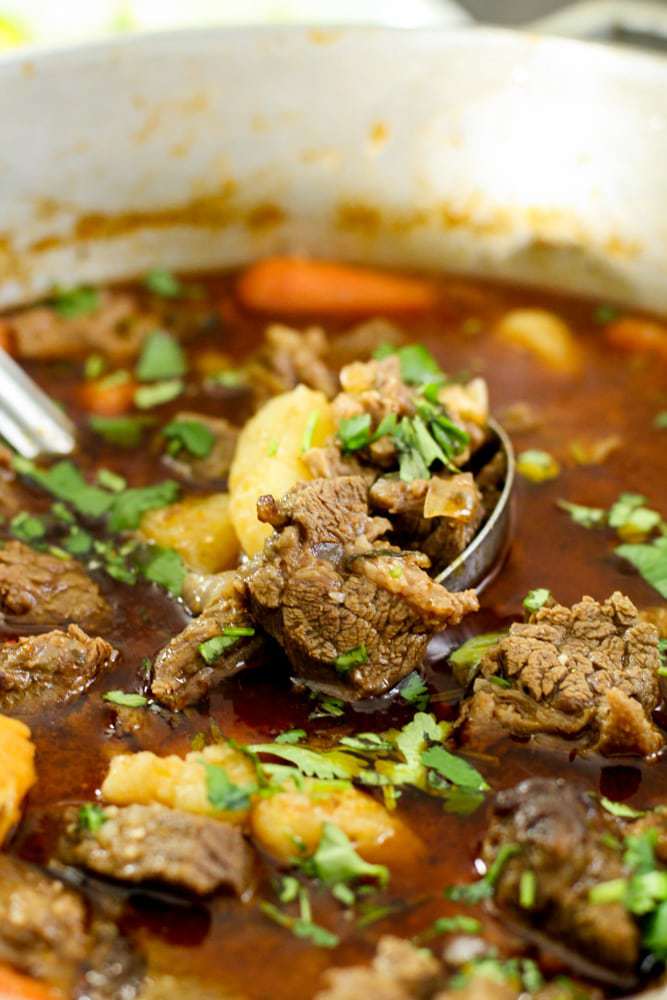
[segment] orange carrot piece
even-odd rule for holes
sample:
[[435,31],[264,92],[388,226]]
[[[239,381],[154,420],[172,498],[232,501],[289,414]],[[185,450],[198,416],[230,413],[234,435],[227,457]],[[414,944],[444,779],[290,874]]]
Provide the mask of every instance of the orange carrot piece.
[[4,965],[0,965],[0,1000],[61,1000],[62,994],[47,984],[25,976]]
[[104,378],[99,380],[91,381],[84,383],[79,390],[79,398],[82,406],[89,412],[103,416],[116,416],[124,414],[132,407],[134,394],[138,385],[131,379],[117,383]]
[[627,316],[611,323],[605,328],[604,333],[605,338],[610,345],[624,351],[640,353],[654,353],[667,361],[667,326],[654,321],[638,317]]
[[12,353],[13,341],[10,324],[4,320],[0,320],[0,349],[2,349],[9,353]]
[[237,292],[241,302],[248,308],[262,313],[305,314],[319,313],[329,315],[350,313],[403,312],[429,309],[437,302],[439,295],[437,285],[425,279],[413,278],[375,269],[356,267],[332,262],[291,257],[272,257],[255,263],[243,272],[237,284]]

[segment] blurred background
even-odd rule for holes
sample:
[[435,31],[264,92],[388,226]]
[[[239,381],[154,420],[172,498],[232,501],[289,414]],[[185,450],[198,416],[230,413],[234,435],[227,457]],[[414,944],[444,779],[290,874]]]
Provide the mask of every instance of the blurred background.
[[315,22],[326,23],[381,23],[400,27],[453,26],[469,22],[472,17],[477,21],[496,24],[536,26],[543,30],[593,37],[598,40],[667,48],[667,0],[589,0],[573,5],[562,0],[387,0],[22,0],[0,0],[0,49],[26,45],[60,44],[134,31],[215,24]]

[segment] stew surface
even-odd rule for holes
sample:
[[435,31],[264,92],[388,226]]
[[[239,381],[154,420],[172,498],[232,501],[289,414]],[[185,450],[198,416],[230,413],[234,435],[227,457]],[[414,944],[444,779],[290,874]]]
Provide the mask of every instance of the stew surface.
[[[237,275],[177,278],[155,271],[146,284],[100,292],[77,290],[0,320],[3,343],[77,424],[78,444],[70,459],[86,481],[112,497],[169,480],[178,488],[146,506],[130,498],[131,513],[111,532],[108,505],[101,517],[81,512],[81,483],[70,493],[38,475],[56,463],[44,458],[29,466],[6,455],[0,487],[4,554],[17,543],[68,568],[72,554],[107,609],[98,615],[88,598],[44,615],[0,566],[0,709],[27,724],[36,749],[36,781],[6,834],[9,855],[47,868],[85,898],[87,928],[102,907],[140,961],[124,985],[83,989],[67,964],[91,965],[90,955],[36,962],[30,940],[0,941],[0,959],[19,972],[72,996],[314,997],[330,983],[328,997],[383,995],[371,979],[345,991],[322,976],[332,967],[369,966],[379,940],[390,934],[429,947],[440,963],[438,990],[455,990],[457,941],[469,977],[489,954],[512,997],[563,976],[551,995],[626,995],[660,979],[667,943],[647,936],[646,924],[667,897],[657,889],[639,915],[618,892],[610,904],[639,931],[630,960],[608,959],[596,931],[574,930],[566,902],[547,886],[556,862],[564,882],[573,853],[549,834],[545,846],[521,812],[531,800],[548,826],[550,806],[539,805],[550,786],[535,785],[497,807],[495,793],[534,778],[561,779],[561,796],[579,789],[596,818],[581,822],[618,824],[599,837],[616,843],[616,872],[598,860],[598,883],[634,877],[623,858],[624,823],[647,823],[642,813],[665,802],[658,634],[667,636],[666,572],[649,571],[614,551],[621,545],[649,548],[667,565],[660,518],[635,511],[664,513],[667,328],[603,305],[461,279],[437,279],[433,301],[409,310],[341,304],[298,314],[288,291],[258,308]],[[421,668],[398,693],[353,680],[374,655],[364,642],[340,651],[330,685],[313,653],[306,666],[292,662],[288,623],[277,624],[259,583],[253,585],[251,623],[240,617],[197,640],[200,668],[269,632],[268,648],[251,650],[197,697],[154,693],[157,654],[191,621],[191,568],[203,578],[235,569],[240,553],[226,508],[179,510],[168,525],[165,510],[185,499],[227,496],[227,471],[210,479],[201,468],[214,445],[201,428],[211,416],[238,428],[305,377],[299,366],[281,368],[264,335],[272,323],[300,332],[318,325],[327,337],[321,364],[337,385],[340,367],[377,355],[397,359],[404,345],[423,345],[452,382],[433,376],[435,387],[486,380],[492,413],[507,427],[519,458],[509,553],[479,597],[479,610],[463,606],[431,643]],[[425,791],[405,782],[390,792],[352,782],[390,816],[391,837],[379,836],[368,851],[339,817],[331,822],[368,862],[388,869],[328,878],[303,862],[314,852],[292,835],[292,865],[271,838],[291,807],[274,788],[252,794],[231,768],[196,760],[220,825],[248,794],[266,810],[265,826],[252,825],[252,877],[222,876],[213,891],[200,892],[155,868],[146,880],[132,881],[63,848],[63,839],[95,838],[114,822],[113,811],[150,800],[145,776],[125,798],[100,793],[113,758],[145,751],[166,755],[206,754],[209,747],[272,744],[325,752],[359,733],[382,734],[408,726],[418,712],[431,716],[436,729],[419,750],[443,748],[473,769],[462,777],[433,756]],[[454,671],[448,657],[468,640],[576,604],[587,594],[602,604],[617,590],[631,600],[642,617],[622,606],[615,649],[627,627],[643,628],[639,672],[650,672],[628,699],[642,716],[640,737],[605,736],[610,707],[590,715],[601,694],[593,683],[585,704],[549,701],[546,666],[538,696],[498,637]],[[31,641],[71,622],[116,649],[79,652],[78,667],[58,680],[53,648],[45,652],[53,674],[41,689],[34,658],[18,668],[8,659],[26,637]],[[511,850],[487,899],[447,898],[446,888],[480,881],[504,840],[531,864],[515,875]],[[518,687],[542,707],[514,730],[499,706],[470,707],[474,689],[498,698]],[[106,327],[87,340],[86,328],[117,306],[112,352],[105,347]],[[418,549],[395,520],[382,553]],[[252,462],[257,468],[287,432],[284,413]],[[317,444],[322,411],[308,406],[303,450]],[[268,511],[274,536],[287,537],[292,511]],[[428,463],[427,476],[460,474],[455,464]],[[157,328],[169,335],[167,347],[154,340],[153,367],[145,345]],[[614,519],[608,513],[624,494],[641,495]],[[503,961],[514,956],[537,964],[503,972]],[[395,974],[396,997],[436,994],[414,992]],[[391,463],[378,473],[394,484],[406,481]],[[258,752],[264,765],[291,762],[264,749]],[[442,917],[456,917],[448,932],[429,932]],[[164,789],[151,801],[183,809]],[[155,569],[155,543],[173,554]],[[476,996],[498,995],[496,974]],[[120,552],[140,531],[143,550]],[[29,573],[19,558],[20,584],[30,592]],[[63,325],[79,339],[75,349],[58,332]],[[632,674],[633,650],[625,647],[622,667]],[[343,448],[344,456],[357,461],[364,449]],[[631,807],[627,815],[613,815],[613,802]],[[279,777],[297,795],[300,779]],[[587,671],[597,660],[584,641]],[[663,872],[656,843],[651,869]],[[64,948],[56,933],[44,950]],[[244,436],[230,449],[255,446]],[[594,622],[591,642],[605,641]],[[365,468],[374,468],[366,439]],[[0,899],[4,925],[10,904]],[[375,757],[359,757],[371,771]]]

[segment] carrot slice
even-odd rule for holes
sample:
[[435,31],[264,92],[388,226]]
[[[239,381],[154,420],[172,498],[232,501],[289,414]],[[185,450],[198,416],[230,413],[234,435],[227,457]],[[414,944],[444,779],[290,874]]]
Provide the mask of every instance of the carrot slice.
[[658,354],[662,359],[667,360],[667,326],[654,321],[638,317],[627,316],[609,324],[604,331],[605,338],[611,346],[629,352]]
[[131,379],[121,382],[116,382],[112,379],[104,378],[99,380],[91,381],[84,383],[79,390],[79,398],[82,406],[88,411],[95,414],[105,416],[116,416],[124,414],[132,407],[134,395],[137,387],[135,382]]
[[4,965],[0,965],[0,1000],[61,1000],[62,994],[47,984],[25,976]]
[[332,262],[291,257],[273,257],[257,262],[245,270],[238,281],[237,292],[241,301],[247,308],[264,313],[319,313],[328,314],[420,311],[431,308],[438,300],[438,287],[428,280],[408,277],[374,269],[356,267]]

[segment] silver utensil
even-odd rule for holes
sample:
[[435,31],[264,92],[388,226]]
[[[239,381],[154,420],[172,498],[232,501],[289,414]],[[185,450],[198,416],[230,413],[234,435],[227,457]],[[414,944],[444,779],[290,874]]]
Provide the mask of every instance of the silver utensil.
[[42,453],[67,454],[75,448],[75,427],[66,415],[4,350],[0,350],[0,435],[9,445],[26,458],[34,458]]
[[504,485],[493,511],[481,530],[463,552],[435,578],[451,591],[460,591],[473,586],[479,593],[493,579],[502,564],[503,558],[509,545],[511,522],[511,498],[515,475],[515,458],[511,440],[503,428],[495,420],[490,420],[489,425],[506,460],[506,469]]

